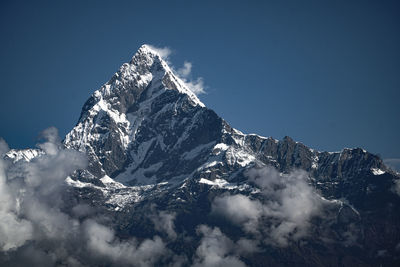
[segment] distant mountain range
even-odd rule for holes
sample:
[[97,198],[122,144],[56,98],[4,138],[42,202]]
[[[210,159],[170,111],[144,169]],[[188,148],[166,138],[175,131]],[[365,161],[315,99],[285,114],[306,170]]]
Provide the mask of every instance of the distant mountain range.
[[[51,194],[42,193],[37,197],[37,186],[32,192],[33,199],[54,208],[70,221],[76,221],[78,227],[55,245],[48,245],[49,235],[44,233],[39,239],[33,235],[21,244],[5,250],[0,256],[0,264],[23,266],[30,250],[41,251],[32,254],[49,256],[48,265],[79,266],[314,266],[400,266],[400,174],[386,166],[379,157],[360,148],[344,149],[339,152],[323,152],[312,149],[287,137],[282,140],[242,132],[233,128],[212,110],[206,107],[152,47],[143,44],[129,63],[123,64],[115,75],[84,103],[78,123],[60,142],[52,128],[45,133],[46,142],[36,149],[10,150],[3,155],[6,188],[16,188],[10,177],[22,177],[27,192],[30,171],[34,169],[39,174],[46,165],[46,176],[50,173],[65,174],[61,191],[49,186]],[[41,222],[25,211],[19,213],[9,208],[7,214],[13,213],[17,221],[27,220],[36,228],[47,226],[46,215]],[[62,199],[61,204],[48,203],[54,192]],[[21,192],[15,195],[27,202],[25,195]],[[71,162],[68,171],[60,162]],[[39,186],[47,188],[47,183],[43,181]],[[54,223],[57,227],[70,225]]]

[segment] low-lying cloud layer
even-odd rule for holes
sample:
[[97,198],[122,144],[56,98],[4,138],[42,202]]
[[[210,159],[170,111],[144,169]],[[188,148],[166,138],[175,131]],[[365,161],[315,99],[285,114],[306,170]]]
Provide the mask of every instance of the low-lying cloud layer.
[[193,266],[200,267],[214,267],[221,266],[242,267],[246,265],[235,255],[236,251],[234,242],[224,235],[219,228],[211,228],[205,225],[200,225],[197,229],[197,233],[202,236],[202,238],[196,252]]
[[[32,266],[53,266],[57,265],[76,266],[81,266],[105,264],[120,266],[152,266],[162,257],[168,257],[170,254],[163,240],[157,236],[140,242],[134,238],[126,240],[120,240],[110,228],[96,221],[96,217],[82,221],[78,217],[87,211],[81,204],[71,209],[76,216],[63,212],[65,204],[62,197],[66,189],[65,179],[76,170],[85,168],[87,164],[86,157],[78,151],[61,148],[60,138],[55,128],[49,128],[43,132],[42,136],[46,141],[38,145],[45,153],[30,162],[20,161],[14,164],[3,160],[3,156],[9,149],[3,139],[0,143],[0,263],[15,266],[24,266],[28,264]],[[169,235],[173,235],[173,225],[168,214],[164,213],[159,216],[167,223],[165,227]]]
[[165,255],[167,252],[166,246],[160,237],[156,236],[152,239],[147,239],[140,243],[135,238],[124,241],[119,240],[111,229],[96,222],[88,219],[83,225],[88,238],[88,248],[96,255],[103,257],[107,260],[111,259],[112,263],[119,265],[153,266],[159,260],[161,256]]
[[[212,213],[223,216],[235,224],[243,228],[249,238],[242,237],[234,241],[229,238],[217,227],[202,225],[197,226],[197,234],[200,240],[193,256],[189,259],[184,256],[174,254],[168,247],[168,243],[177,241],[178,235],[175,228],[176,214],[158,210],[154,204],[150,209],[148,217],[153,224],[155,232],[160,234],[147,239],[139,239],[132,237],[125,239],[119,238],[111,228],[104,224],[104,220],[98,218],[90,212],[91,207],[82,203],[70,208],[69,214],[64,211],[66,204],[62,196],[68,190],[64,180],[77,169],[83,169],[88,165],[85,155],[75,150],[63,149],[56,128],[49,128],[42,133],[42,137],[45,141],[37,146],[46,153],[28,162],[22,160],[14,163],[0,159],[0,263],[11,263],[17,266],[30,262],[34,266],[52,266],[57,263],[69,266],[79,266],[105,264],[119,266],[151,266],[161,263],[177,266],[191,263],[195,266],[245,266],[241,256],[261,251],[260,247],[262,243],[271,245],[286,246],[290,241],[306,235],[310,219],[320,211],[321,200],[307,183],[307,175],[303,172],[295,172],[289,175],[281,175],[272,168],[252,169],[247,172],[248,179],[257,186],[264,197],[259,200],[241,194],[217,196],[212,203]],[[0,141],[0,154],[4,155],[9,149],[5,141]]]
[[168,237],[172,240],[175,240],[177,237],[177,233],[175,232],[175,228],[174,221],[176,217],[176,213],[171,213],[164,211],[160,211],[158,212],[155,205],[153,205],[151,214],[149,216],[154,225],[155,230],[159,231],[160,232],[166,233]]
[[[64,238],[70,234],[68,229],[73,229],[77,222],[65,214],[60,211],[62,202],[61,195],[61,191],[64,186],[64,179],[75,170],[86,166],[86,159],[83,155],[76,151],[59,149],[58,137],[57,132],[53,127],[44,131],[42,135],[47,141],[39,145],[47,154],[31,162],[18,161],[15,165],[0,159],[0,179],[1,215],[0,230],[1,236],[0,240],[1,248],[4,251],[15,249],[23,245],[28,241],[32,240],[53,239]],[[2,155],[6,152],[2,150]]]
[[[28,162],[23,160],[15,162],[3,160],[3,156],[9,149],[6,143],[0,139],[0,265],[25,266],[52,266],[56,265],[75,266],[152,266],[160,264],[170,266],[245,266],[245,258],[255,253],[262,253],[266,246],[282,248],[288,246],[293,241],[308,237],[312,219],[324,215],[324,210],[330,202],[320,197],[308,183],[308,174],[303,171],[295,171],[289,174],[281,174],[272,167],[252,168],[245,173],[249,183],[254,185],[258,192],[246,195],[241,193],[231,194],[229,190],[225,194],[216,196],[211,203],[211,215],[223,218],[240,230],[240,235],[227,236],[223,227],[201,224],[197,226],[195,236],[191,236],[184,230],[175,227],[179,211],[174,212],[162,211],[154,204],[149,203],[148,212],[143,220],[149,220],[152,234],[148,238],[129,236],[122,239],[108,224],[109,220],[102,214],[97,214],[92,206],[86,203],[66,202],[64,196],[70,189],[64,180],[76,170],[86,168],[88,163],[85,155],[77,151],[63,148],[55,128],[49,128],[42,133],[42,137],[45,141],[37,146],[45,153]],[[357,238],[357,231],[351,228],[344,228],[343,238],[346,242],[354,243]],[[185,242],[189,242],[192,250],[185,254],[175,250],[177,246],[185,246]],[[350,207],[346,218],[354,217]],[[354,224],[349,225],[354,228]]]
[[307,231],[312,217],[319,214],[323,203],[322,199],[307,182],[307,174],[303,171],[296,171],[287,175],[280,174],[273,168],[269,167],[265,167],[260,169],[251,169],[246,174],[250,181],[254,182],[261,191],[263,202],[241,194],[233,195],[227,195],[215,198],[212,207],[212,213],[224,216],[236,224],[242,226],[245,232],[258,236],[262,235],[267,243],[282,246],[287,246],[290,240],[296,240],[307,235]]

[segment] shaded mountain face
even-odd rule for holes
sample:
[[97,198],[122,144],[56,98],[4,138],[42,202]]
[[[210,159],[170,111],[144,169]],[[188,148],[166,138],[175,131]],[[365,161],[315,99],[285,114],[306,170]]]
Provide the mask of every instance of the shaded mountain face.
[[[161,236],[168,248],[180,261],[173,257],[148,264],[212,266],[351,266],[399,265],[400,243],[400,198],[396,191],[399,174],[387,168],[379,157],[359,148],[343,150],[339,152],[322,152],[311,149],[287,136],[282,140],[251,134],[245,134],[233,128],[213,111],[207,108],[151,46],[143,45],[129,62],[122,65],[118,72],[85,102],[77,125],[65,136],[62,147],[83,152],[88,158],[88,167],[75,172],[67,178],[66,203],[63,209],[73,214],[77,204],[85,203],[107,218],[107,223],[121,239],[131,237],[152,238],[156,235]],[[33,161],[45,153],[41,150],[11,151],[4,158],[12,162]],[[141,265],[132,261],[123,263],[114,260],[103,264]]]

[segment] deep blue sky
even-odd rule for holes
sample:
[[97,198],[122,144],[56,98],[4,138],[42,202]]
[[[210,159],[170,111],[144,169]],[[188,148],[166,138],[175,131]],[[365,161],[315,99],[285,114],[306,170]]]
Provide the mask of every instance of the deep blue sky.
[[193,63],[192,78],[203,77],[207,93],[200,96],[201,100],[235,127],[247,133],[255,133],[280,139],[286,135],[319,150],[337,151],[345,147],[362,147],[385,158],[400,158],[400,1],[278,1],[51,1],[47,2],[29,1],[1,1],[0,6],[0,91],[0,134],[13,148],[34,147],[38,133],[49,126],[56,126],[64,136],[76,123],[83,104],[90,94],[108,80],[123,62],[127,62],[142,43],[170,47],[174,52],[170,59],[177,69],[187,60]]

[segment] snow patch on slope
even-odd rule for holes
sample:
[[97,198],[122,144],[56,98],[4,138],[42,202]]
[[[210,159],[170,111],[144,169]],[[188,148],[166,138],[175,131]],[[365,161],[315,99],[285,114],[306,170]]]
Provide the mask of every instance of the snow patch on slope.
[[371,168],[372,173],[377,176],[380,175],[382,175],[386,172],[378,168]]
[[12,149],[5,154],[5,158],[11,159],[13,163],[15,163],[21,160],[28,162],[37,157],[45,153],[42,150],[38,149],[24,149],[22,150]]

